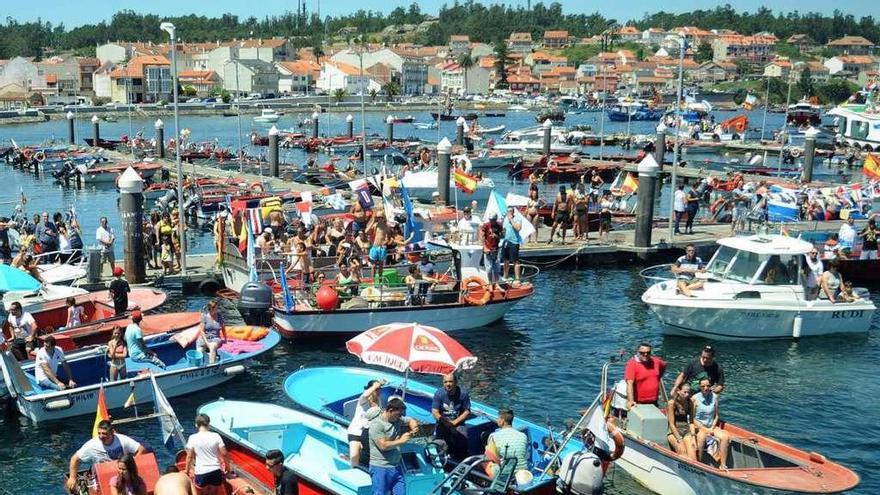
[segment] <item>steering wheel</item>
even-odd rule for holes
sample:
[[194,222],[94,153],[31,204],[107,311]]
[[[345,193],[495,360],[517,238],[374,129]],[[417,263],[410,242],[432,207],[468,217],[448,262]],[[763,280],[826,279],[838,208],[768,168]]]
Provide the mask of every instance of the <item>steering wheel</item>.
[[429,463],[434,467],[440,469],[444,468],[448,460],[448,455],[444,446],[435,441],[429,441],[424,448],[424,454]]

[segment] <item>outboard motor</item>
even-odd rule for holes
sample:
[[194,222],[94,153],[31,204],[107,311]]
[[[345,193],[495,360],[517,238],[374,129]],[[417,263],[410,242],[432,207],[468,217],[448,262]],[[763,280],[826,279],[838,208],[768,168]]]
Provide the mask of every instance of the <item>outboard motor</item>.
[[184,201],[183,208],[188,214],[194,214],[196,209],[199,207],[201,200],[200,195],[196,194],[192,194]]
[[246,324],[271,327],[274,314],[272,307],[273,299],[273,294],[271,288],[260,282],[248,282],[241,288],[239,301],[237,308]]
[[586,450],[581,451],[566,455],[561,463],[557,480],[557,493],[564,495],[597,495],[603,493],[603,484],[604,474],[601,461],[596,453]]
[[175,189],[169,189],[164,195],[156,200],[157,206],[164,211],[170,211],[170,206],[172,202],[176,200],[177,195]]

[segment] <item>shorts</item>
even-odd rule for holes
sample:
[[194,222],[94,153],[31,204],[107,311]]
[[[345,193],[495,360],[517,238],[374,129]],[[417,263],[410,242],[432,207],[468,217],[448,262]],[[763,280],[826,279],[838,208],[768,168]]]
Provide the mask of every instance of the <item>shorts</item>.
[[113,251],[109,251],[102,251],[101,253],[101,257],[102,263],[104,262],[108,262],[112,264],[116,263],[115,262],[115,256]]
[[215,344],[219,345],[221,343],[221,339],[217,336],[210,336],[212,335],[204,336],[199,335],[197,342],[197,348],[202,349],[207,349],[209,344]]
[[555,216],[554,218],[554,222],[557,223],[563,223],[567,222],[570,217],[570,213],[567,211],[558,211]]
[[217,469],[217,470],[202,474],[194,474],[193,481],[196,487],[201,488],[208,486],[219,486],[223,484],[224,476],[221,470]]
[[387,251],[385,247],[376,246],[372,246],[369,251],[369,260],[376,262],[384,262],[387,256]]
[[863,249],[860,255],[859,259],[864,260],[874,260],[878,259],[878,251],[876,250],[865,250]]
[[519,258],[519,251],[520,245],[515,243],[505,242],[501,250],[501,262],[518,262]]

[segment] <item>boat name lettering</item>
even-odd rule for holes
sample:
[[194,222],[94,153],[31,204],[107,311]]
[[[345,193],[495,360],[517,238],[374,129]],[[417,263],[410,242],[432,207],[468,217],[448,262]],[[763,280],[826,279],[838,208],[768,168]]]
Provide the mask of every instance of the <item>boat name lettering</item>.
[[215,366],[216,367],[210,367],[200,368],[178,375],[178,381],[181,382],[187,381],[193,379],[217,374],[219,372],[219,368]]
[[852,310],[848,311],[832,311],[832,319],[855,318],[859,318],[863,317],[864,310]]
[[71,394],[68,398],[71,403],[85,402],[89,402],[96,401],[97,393],[93,391],[93,392],[78,394]]
[[778,313],[762,311],[748,311],[744,313],[746,317],[757,318],[779,318],[780,315]]
[[679,469],[682,470],[687,471],[693,474],[705,477],[707,473],[690,465],[686,463],[679,462],[678,465]]

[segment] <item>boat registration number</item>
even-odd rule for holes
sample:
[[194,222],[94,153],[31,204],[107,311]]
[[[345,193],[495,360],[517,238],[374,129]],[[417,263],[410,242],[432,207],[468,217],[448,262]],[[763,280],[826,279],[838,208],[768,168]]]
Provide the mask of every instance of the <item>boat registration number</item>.
[[702,470],[696,468],[686,463],[680,462],[678,464],[679,471],[680,470],[686,471],[693,474],[706,477],[706,473]]
[[744,316],[751,318],[779,318],[781,314],[771,312],[761,311],[747,311]]

